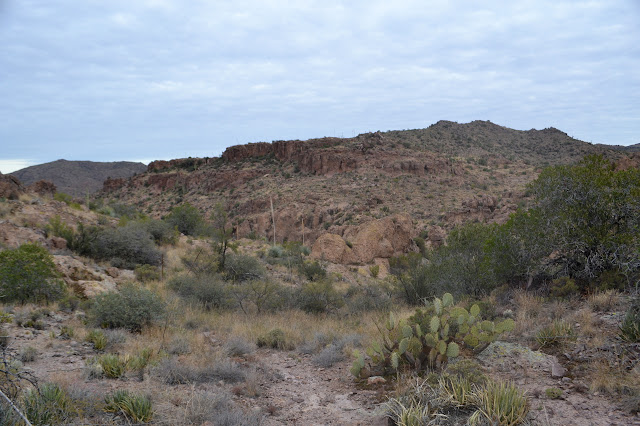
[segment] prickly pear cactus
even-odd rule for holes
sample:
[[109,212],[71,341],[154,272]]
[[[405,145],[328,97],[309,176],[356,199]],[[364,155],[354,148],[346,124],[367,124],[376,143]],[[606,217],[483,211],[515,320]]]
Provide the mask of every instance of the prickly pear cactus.
[[[411,318],[399,320],[391,313],[383,327],[379,327],[382,335],[382,341],[373,343],[366,352],[373,364],[388,370],[398,370],[402,364],[419,371],[426,367],[440,367],[450,359],[460,355],[460,345],[474,348],[483,343],[489,343],[502,333],[513,330],[515,322],[509,319],[496,323],[481,319],[479,305],[473,305],[468,311],[461,307],[455,307],[452,294],[447,293],[440,299],[435,297],[432,305],[418,310]],[[358,352],[351,372],[358,377],[364,366],[364,355]]]

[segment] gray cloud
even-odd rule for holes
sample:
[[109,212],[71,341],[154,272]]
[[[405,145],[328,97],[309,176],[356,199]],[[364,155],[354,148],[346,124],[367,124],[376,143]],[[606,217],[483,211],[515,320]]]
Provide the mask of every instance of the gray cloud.
[[39,162],[60,158],[105,160],[218,154],[228,145],[250,141],[348,135],[365,131],[424,127],[440,119],[463,121],[486,118],[505,126],[524,129],[554,126],[586,141],[627,144],[638,143],[640,78],[639,7],[633,2],[596,1],[454,2],[393,1],[301,1],[292,6],[283,1],[181,2],[176,0],[133,2],[117,1],[5,1],[0,9],[0,40],[4,50],[0,65],[2,159],[32,158]]

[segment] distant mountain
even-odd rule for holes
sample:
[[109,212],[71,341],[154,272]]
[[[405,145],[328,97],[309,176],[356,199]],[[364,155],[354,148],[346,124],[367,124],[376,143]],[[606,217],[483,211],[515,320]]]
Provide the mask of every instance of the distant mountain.
[[575,163],[588,154],[601,154],[614,161],[627,155],[622,151],[577,140],[554,128],[522,131],[511,129],[486,121],[475,121],[464,124],[442,121],[424,129],[368,133],[351,138],[324,138],[307,140],[263,142],[228,147],[220,158],[190,158],[151,162],[146,172],[127,179],[111,179],[105,182],[102,195],[130,204],[155,217],[161,217],[183,202],[189,202],[208,216],[217,203],[221,203],[233,220],[236,235],[272,238],[272,202],[275,215],[278,240],[312,242],[325,232],[349,237],[349,227],[397,213],[408,214],[418,230],[449,228],[458,223],[473,221],[486,222],[503,222],[526,200],[526,184],[534,180],[545,166]]
[[11,173],[25,185],[29,185],[40,180],[45,180],[53,182],[59,192],[64,192],[77,197],[93,193],[101,189],[106,178],[127,178],[146,171],[147,167],[143,163],[129,162],[103,162],[81,161],[69,161],[62,159],[56,161],[28,167]]

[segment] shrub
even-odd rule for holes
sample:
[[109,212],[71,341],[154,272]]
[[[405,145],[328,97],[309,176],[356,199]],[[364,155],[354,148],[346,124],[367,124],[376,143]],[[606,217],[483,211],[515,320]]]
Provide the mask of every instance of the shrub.
[[200,367],[193,366],[178,362],[174,359],[164,359],[154,369],[154,374],[158,376],[162,381],[169,384],[202,383],[223,380],[229,383],[235,383],[245,380],[245,375],[241,368],[235,363],[227,360]]
[[251,256],[246,255],[228,254],[224,266],[224,275],[226,279],[234,281],[243,281],[261,279],[265,274],[265,270],[259,261],[255,258]]
[[632,301],[631,305],[627,311],[624,319],[620,327],[620,334],[623,339],[629,342],[640,342],[640,297],[636,296],[636,298]]
[[336,291],[332,282],[327,280],[322,281],[311,281],[303,284],[297,294],[297,304],[303,311],[311,313],[321,313],[335,311],[343,305],[343,297]]
[[45,232],[48,237],[53,235],[54,236],[64,238],[67,242],[67,247],[72,248],[75,232],[72,228],[62,221],[60,216],[57,215],[50,219],[48,225],[45,226]]
[[557,298],[564,298],[572,296],[578,294],[579,289],[574,280],[567,277],[559,277],[561,278],[554,279],[551,284],[550,291],[551,296]]
[[25,415],[33,425],[69,424],[72,418],[77,415],[77,409],[74,405],[72,399],[68,396],[66,392],[57,385],[52,383],[46,383],[38,389],[30,389],[26,392],[23,402]]
[[286,350],[292,350],[295,346],[292,341],[287,338],[283,330],[277,328],[271,330],[265,334],[258,337],[256,342],[258,347],[266,347],[275,349]]
[[58,274],[52,257],[44,247],[34,243],[26,243],[15,249],[8,249],[0,252],[0,296],[4,302],[18,301],[23,304],[29,301],[38,302],[48,302],[59,298],[66,292],[63,282],[58,278]]
[[38,354],[38,350],[34,347],[32,346],[28,346],[23,348],[20,352],[20,361],[24,363],[28,362],[32,362],[36,359]]
[[161,274],[157,267],[150,265],[147,264],[143,265],[137,265],[134,270],[135,276],[138,281],[145,283],[151,281],[157,281],[161,279]]
[[189,424],[198,425],[210,423],[216,425],[230,425],[259,426],[264,424],[263,415],[259,413],[251,412],[246,412],[237,406],[227,394],[213,393],[211,392],[201,391],[195,394],[190,404],[189,409],[185,410],[184,418],[176,419],[175,424]]
[[378,265],[373,265],[369,267],[369,271],[372,278],[377,278],[379,274],[380,268],[380,266]]
[[183,205],[174,207],[168,216],[164,219],[169,225],[185,235],[196,235],[204,222],[202,215],[197,208],[188,203],[184,203]]
[[165,311],[165,303],[155,294],[148,290],[130,283],[122,286],[118,293],[105,293],[96,297],[91,310],[95,324],[104,328],[123,328],[135,332],[140,331],[143,326],[151,324],[160,320],[164,317]]
[[58,301],[58,308],[63,311],[70,313],[75,311],[79,307],[80,303],[80,299],[73,294],[68,294]]
[[232,337],[225,343],[224,347],[227,354],[234,357],[240,356],[244,356],[251,353],[255,350],[255,345],[252,343],[242,338],[238,337]]
[[171,224],[166,221],[151,219],[146,219],[136,222],[136,224],[146,230],[151,236],[156,244],[160,245],[175,244],[178,239],[178,234],[175,228]]
[[132,269],[139,264],[159,265],[161,258],[161,253],[156,247],[150,234],[145,230],[133,224],[129,224],[125,226],[114,228],[107,228],[100,232],[92,245],[91,253],[93,257],[103,260],[110,260],[114,266]]
[[227,285],[218,274],[206,274],[198,276],[184,275],[177,276],[168,281],[168,286],[179,295],[184,298],[189,300],[193,300],[203,305],[205,309],[221,308],[225,308],[231,305],[227,291]]
[[74,201],[73,200],[72,196],[66,193],[62,192],[56,192],[54,195],[54,200],[58,201],[63,202],[68,205],[72,203]]
[[151,421],[153,416],[153,412],[152,403],[149,397],[136,394],[133,394],[126,390],[117,390],[105,398],[105,406],[104,411],[118,414],[122,414],[128,419],[136,423],[147,423]]
[[298,268],[300,273],[310,281],[319,281],[325,279],[327,275],[325,268],[317,261],[311,262],[302,262]]

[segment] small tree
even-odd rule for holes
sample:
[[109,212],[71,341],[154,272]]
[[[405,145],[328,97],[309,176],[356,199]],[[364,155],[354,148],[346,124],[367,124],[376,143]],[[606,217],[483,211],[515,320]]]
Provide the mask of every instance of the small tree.
[[57,299],[64,294],[65,289],[62,281],[58,278],[58,274],[52,257],[46,249],[36,243],[28,243],[20,246],[19,248],[0,252],[0,296],[3,302],[18,301],[23,304],[29,301],[40,302],[48,302]]
[[214,251],[218,254],[219,258],[218,266],[220,271],[225,270],[226,253],[229,248],[235,250],[235,245],[230,242],[233,230],[228,221],[228,215],[221,203],[217,203],[214,207],[211,217],[212,224],[211,229],[213,239],[212,244]]
[[195,235],[200,228],[203,222],[203,217],[199,210],[194,206],[189,203],[185,203],[173,208],[171,212],[164,220],[174,227],[180,232],[186,235]]

